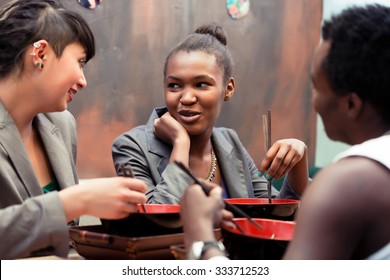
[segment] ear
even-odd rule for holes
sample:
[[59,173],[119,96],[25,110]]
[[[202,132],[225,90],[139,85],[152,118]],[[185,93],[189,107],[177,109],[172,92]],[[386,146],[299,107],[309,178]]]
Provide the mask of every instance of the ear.
[[348,117],[355,119],[362,113],[363,107],[363,100],[355,93],[351,93],[345,96],[346,100],[346,108]]
[[233,96],[235,88],[235,81],[233,77],[230,77],[230,78],[226,86],[224,96],[224,101],[227,101]]
[[31,55],[33,65],[38,68],[42,69],[44,67],[44,63],[46,60],[46,54],[48,53],[49,47],[49,43],[45,40],[40,40],[35,42],[34,42],[32,47],[31,48],[30,57]]

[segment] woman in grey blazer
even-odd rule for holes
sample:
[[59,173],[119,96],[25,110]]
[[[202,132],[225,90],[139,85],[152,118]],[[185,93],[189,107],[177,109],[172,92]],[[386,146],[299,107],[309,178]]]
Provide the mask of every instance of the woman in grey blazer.
[[125,178],[111,178],[87,180],[82,187],[74,187],[79,183],[76,168],[77,141],[76,124],[75,119],[66,109],[74,94],[87,85],[83,70],[84,64],[95,55],[94,36],[86,23],[78,14],[65,10],[59,2],[40,0],[20,0],[4,5],[0,11],[0,213],[0,259],[6,259],[47,254],[55,254],[63,257],[67,256],[69,235],[67,223],[85,214],[109,219],[122,218],[137,210],[135,203],[145,203],[146,185],[140,180]]
[[171,51],[166,60],[164,71],[164,83],[166,107],[155,109],[146,125],[137,127],[125,133],[114,140],[112,151],[113,161],[118,174],[121,176],[120,163],[128,163],[133,166],[136,177],[143,180],[147,185],[148,203],[160,203],[177,204],[185,189],[191,182],[185,174],[173,164],[175,160],[181,162],[188,167],[194,175],[222,186],[226,197],[263,197],[267,195],[267,179],[277,179],[288,173],[280,194],[273,188],[273,196],[298,198],[308,183],[307,149],[304,143],[296,139],[285,139],[277,141],[268,151],[266,157],[260,165],[260,170],[265,176],[259,176],[259,171],[252,159],[240,141],[235,131],[231,129],[214,127],[224,101],[228,101],[233,96],[235,84],[232,74],[232,60],[227,47],[226,35],[222,27],[213,24],[200,27],[184,41]]

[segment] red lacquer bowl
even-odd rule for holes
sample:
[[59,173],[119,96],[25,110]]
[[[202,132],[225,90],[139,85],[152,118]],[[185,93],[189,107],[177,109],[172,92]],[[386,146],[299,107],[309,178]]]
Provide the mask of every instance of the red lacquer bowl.
[[238,228],[232,230],[232,229],[221,228],[221,232],[225,246],[231,259],[280,259],[282,258],[288,244],[293,238],[295,227],[295,222],[278,220],[254,218],[253,220],[260,225],[262,229],[257,228],[245,218],[235,218],[234,220],[242,230],[243,234]]
[[228,198],[224,200],[231,204],[235,205],[240,208],[249,215],[254,218],[278,219],[279,220],[288,220],[292,221],[299,206],[300,200],[273,198],[269,204],[268,198]]
[[178,233],[182,232],[182,225],[180,217],[180,205],[168,204],[139,204],[138,207],[139,212],[130,214],[128,217],[118,220],[101,220],[103,225],[108,233],[118,235],[135,237],[156,235]]

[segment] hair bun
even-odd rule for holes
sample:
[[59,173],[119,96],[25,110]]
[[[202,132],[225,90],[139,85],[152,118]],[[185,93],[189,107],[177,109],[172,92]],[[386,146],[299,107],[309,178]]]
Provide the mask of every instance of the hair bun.
[[210,35],[214,37],[222,44],[226,46],[227,44],[227,37],[225,32],[222,26],[213,23],[211,24],[206,24],[202,25],[195,30],[194,33],[202,34],[206,34]]

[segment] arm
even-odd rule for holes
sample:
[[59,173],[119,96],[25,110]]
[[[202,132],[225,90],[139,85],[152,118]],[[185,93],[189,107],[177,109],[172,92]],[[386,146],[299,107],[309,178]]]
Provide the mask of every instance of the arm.
[[[189,139],[187,133],[183,127],[166,112],[162,117],[151,118],[146,126],[137,127],[115,139],[112,148],[112,155],[116,171],[118,175],[122,175],[119,166],[122,163],[130,164],[133,169],[135,177],[145,182],[147,186],[147,193],[148,203],[171,204],[178,204],[179,200],[185,189],[191,182],[187,175],[174,165],[172,161],[177,160],[188,166],[189,148]],[[182,132],[173,133],[178,130]],[[171,140],[167,137],[173,137]]]
[[[291,241],[284,257],[286,259],[351,259],[357,252],[358,243],[364,242],[367,227],[374,229],[376,213],[375,206],[367,207],[367,202],[371,201],[371,205],[376,199],[374,197],[379,195],[373,189],[378,188],[372,183],[375,175],[370,168],[356,166],[356,160],[350,159],[335,163],[319,172],[312,184],[303,197],[296,221],[296,227],[293,240]],[[370,214],[371,207],[374,213]],[[366,239],[373,240],[378,237]]]
[[65,215],[57,192],[47,194],[28,199],[21,204],[10,206],[0,210],[0,259],[11,259],[31,256],[40,252],[43,253],[41,248],[47,248],[44,253],[49,254],[54,254],[61,257],[66,257],[69,249],[68,241],[69,237],[68,228]]
[[159,148],[155,151],[149,152],[148,141],[142,128],[135,128],[135,129],[118,137],[113,143],[112,150],[113,161],[118,175],[123,176],[122,172],[118,166],[122,163],[131,164],[136,178],[141,180],[146,184],[147,188],[146,194],[148,203],[167,204],[178,204],[179,200],[185,189],[191,182],[187,175],[173,164],[169,163],[170,147],[167,147],[166,144],[158,140],[152,140],[154,145]]
[[144,194],[146,187],[142,181],[129,178],[117,177],[115,178],[91,179],[79,186],[69,187],[59,192],[53,192],[27,199],[20,204],[11,206],[0,210],[0,258],[8,259],[40,255],[54,254],[65,258],[69,247],[68,242],[69,238],[67,222],[84,215],[91,215],[102,218],[111,219],[125,218],[129,213],[137,211],[136,203],[145,203],[146,199]]
[[[209,196],[206,196],[200,186],[196,185],[193,185],[188,187],[182,197],[180,202],[181,208],[181,216],[183,223],[183,228],[185,235],[185,245],[188,252],[195,241],[215,241],[216,239],[214,233],[213,228],[222,224],[227,227],[234,227],[231,221],[233,217],[232,213],[225,210],[222,198],[222,189],[214,184]],[[219,256],[224,256],[225,254],[219,250],[214,248],[212,248],[205,252],[202,258],[207,259]]]

